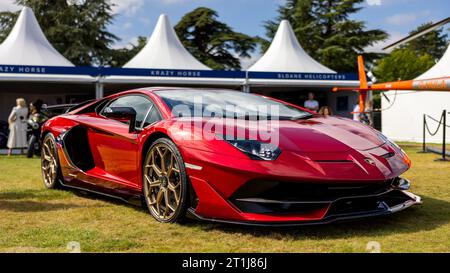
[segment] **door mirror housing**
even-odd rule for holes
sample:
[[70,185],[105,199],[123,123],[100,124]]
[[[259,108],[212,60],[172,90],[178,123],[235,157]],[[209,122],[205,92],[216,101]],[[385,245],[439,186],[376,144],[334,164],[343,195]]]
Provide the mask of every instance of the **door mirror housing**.
[[135,110],[131,107],[105,107],[104,111],[103,109],[103,114],[105,117],[120,121],[121,122],[128,122],[129,124],[129,133],[137,132],[136,127],[136,116],[137,114]]

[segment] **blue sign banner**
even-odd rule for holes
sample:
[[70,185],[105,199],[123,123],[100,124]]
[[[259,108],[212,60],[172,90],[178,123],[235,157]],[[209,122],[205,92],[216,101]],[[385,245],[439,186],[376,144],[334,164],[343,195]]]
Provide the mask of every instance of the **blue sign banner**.
[[61,75],[83,75],[96,76],[100,74],[100,68],[96,67],[71,67],[49,66],[35,66],[13,65],[0,65],[0,74],[6,73],[9,74],[51,74],[56,75],[54,74]]
[[355,73],[307,73],[285,72],[248,72],[248,79],[266,79],[289,80],[315,80],[322,81],[326,80],[333,81],[349,81],[358,80],[358,75]]
[[100,69],[103,76],[137,76],[160,77],[171,77],[194,78],[240,78],[244,79],[247,74],[243,71],[233,71],[211,70],[191,70],[169,69],[149,69],[127,68],[118,68],[104,67]]
[[128,76],[151,77],[169,77],[192,78],[231,78],[244,79],[248,77],[250,79],[266,79],[289,80],[313,80],[322,81],[326,80],[335,81],[351,81],[358,80],[358,75],[355,73],[306,73],[284,72],[254,72],[236,71],[214,70],[191,70],[169,69],[150,69],[128,68],[96,67],[71,67],[49,66],[36,66],[14,65],[0,65],[0,74],[28,74],[71,75],[88,75],[93,77],[100,76]]

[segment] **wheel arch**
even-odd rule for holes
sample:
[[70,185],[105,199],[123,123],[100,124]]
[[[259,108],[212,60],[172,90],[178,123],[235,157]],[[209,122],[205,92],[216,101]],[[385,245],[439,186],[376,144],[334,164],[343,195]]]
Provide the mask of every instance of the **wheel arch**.
[[153,143],[155,141],[160,138],[166,138],[172,141],[173,141],[166,133],[159,131],[155,131],[147,137],[143,145],[142,144],[141,160],[141,164],[143,164],[147,152]]

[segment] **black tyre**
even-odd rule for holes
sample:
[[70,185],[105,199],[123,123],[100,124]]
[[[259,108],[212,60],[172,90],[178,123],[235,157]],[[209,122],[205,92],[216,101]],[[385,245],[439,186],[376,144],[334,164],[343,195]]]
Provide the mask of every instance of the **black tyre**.
[[143,164],[143,191],[146,204],[152,216],[158,221],[165,223],[170,223],[181,222],[185,218],[188,205],[188,185],[184,162],[179,151],[174,143],[170,140],[166,138],[160,138],[155,141],[147,151]]
[[54,136],[49,132],[44,138],[41,149],[41,168],[42,172],[43,180],[45,187],[51,189],[60,188],[61,184],[60,182],[62,178],[57,149],[56,142]]

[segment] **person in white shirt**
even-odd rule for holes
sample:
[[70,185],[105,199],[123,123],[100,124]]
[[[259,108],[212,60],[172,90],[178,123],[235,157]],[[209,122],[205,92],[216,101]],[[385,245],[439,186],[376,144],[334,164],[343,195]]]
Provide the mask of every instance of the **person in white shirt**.
[[359,123],[360,119],[360,109],[359,104],[356,104],[353,109],[352,115],[353,113],[353,119],[354,121],[358,121]]
[[21,150],[22,155],[24,151],[28,144],[27,141],[27,125],[28,109],[26,106],[26,101],[22,98],[18,98],[16,101],[17,106],[13,108],[9,116],[8,121],[10,130],[8,139],[7,144],[8,149],[9,147],[8,154],[9,157],[12,153],[12,150],[18,148],[22,149]]
[[306,108],[312,111],[313,111],[317,112],[319,108],[319,104],[318,101],[314,100],[314,95],[311,91],[309,94],[308,92],[308,101],[307,99],[304,103],[304,108]]

